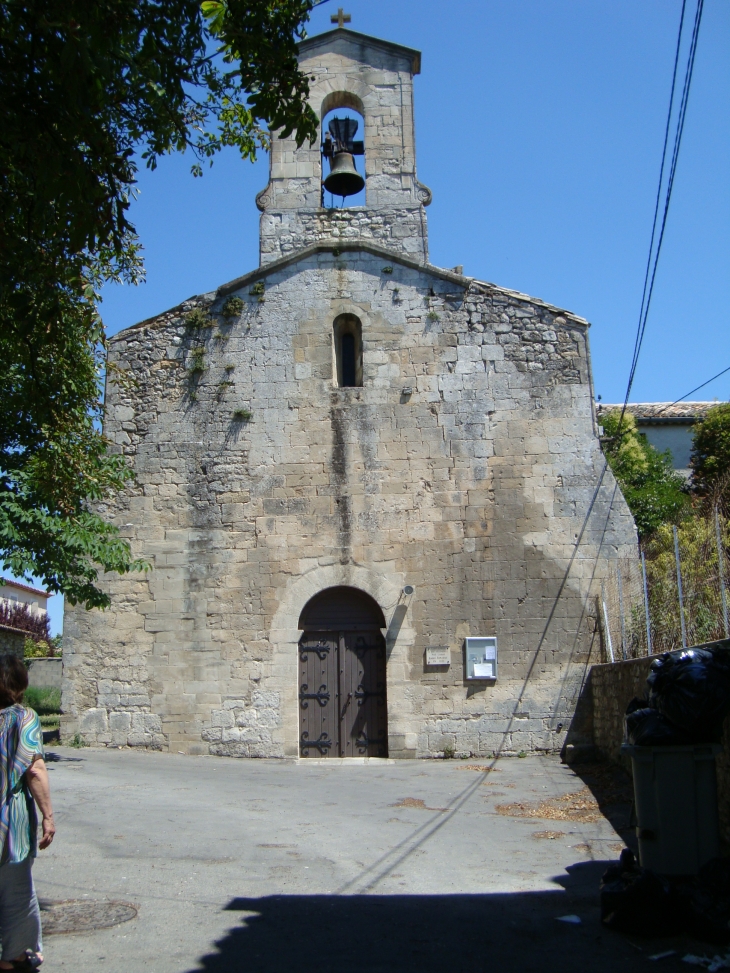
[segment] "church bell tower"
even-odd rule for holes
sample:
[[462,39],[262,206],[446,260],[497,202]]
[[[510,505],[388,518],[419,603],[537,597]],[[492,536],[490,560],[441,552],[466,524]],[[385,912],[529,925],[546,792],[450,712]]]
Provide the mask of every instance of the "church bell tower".
[[[255,199],[262,214],[260,228],[260,261],[262,265],[316,243],[367,240],[423,263],[429,262],[425,207],[431,202],[431,191],[417,180],[416,169],[413,97],[413,77],[420,72],[421,52],[344,28],[345,16],[339,11],[337,28],[304,40],[299,46],[299,67],[310,79],[310,104],[320,120],[320,137],[318,142],[297,147],[294,138],[272,138],[269,185]],[[358,113],[362,121],[356,131],[341,118],[338,124],[324,125],[325,118],[338,109]],[[365,205],[344,206],[336,194],[345,188],[345,196],[359,189],[364,177]]]

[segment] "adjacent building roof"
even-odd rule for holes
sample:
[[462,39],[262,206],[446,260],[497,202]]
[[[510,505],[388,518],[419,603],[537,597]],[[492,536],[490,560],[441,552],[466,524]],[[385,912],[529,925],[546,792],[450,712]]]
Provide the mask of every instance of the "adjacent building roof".
[[50,598],[50,593],[43,589],[39,589],[7,578],[0,577],[0,587],[5,586],[13,587],[46,598]]
[[[667,402],[643,403],[631,403],[626,406],[626,411],[633,415],[638,421],[645,423],[674,423],[691,424],[701,420],[706,416],[709,409],[722,403],[715,401],[707,402],[691,401],[675,403]],[[621,409],[623,404],[614,404],[600,403],[597,408],[597,414]]]

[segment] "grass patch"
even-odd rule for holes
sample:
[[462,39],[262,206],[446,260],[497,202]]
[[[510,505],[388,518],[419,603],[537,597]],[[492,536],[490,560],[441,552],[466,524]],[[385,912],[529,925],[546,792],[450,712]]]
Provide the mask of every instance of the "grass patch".
[[60,713],[61,698],[61,693],[60,689],[51,687],[28,687],[24,695],[24,705],[35,710],[41,716],[48,716],[55,715]]

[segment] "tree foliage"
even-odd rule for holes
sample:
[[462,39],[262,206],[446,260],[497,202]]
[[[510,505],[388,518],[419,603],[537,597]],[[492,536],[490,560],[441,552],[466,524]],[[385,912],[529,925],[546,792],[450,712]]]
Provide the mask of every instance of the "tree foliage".
[[681,518],[688,505],[688,497],[683,478],[673,470],[669,451],[661,453],[650,445],[646,437],[638,431],[635,417],[626,411],[622,418],[620,410],[613,410],[600,416],[604,432],[603,443],[604,453],[636,522],[640,537],[645,538],[654,533],[662,524],[676,522]]
[[98,570],[123,572],[144,566],[132,559],[129,546],[98,511],[98,502],[121,489],[132,474],[121,457],[111,454],[101,434],[100,380],[104,365],[104,328],[96,309],[101,285],[111,280],[138,282],[144,277],[139,246],[129,214],[139,160],[153,169],[161,154],[191,150],[195,175],[224,147],[233,146],[248,160],[269,143],[268,129],[295,132],[299,145],[316,135],[316,118],[307,103],[308,85],[297,64],[296,45],[314,0],[96,0],[0,0],[0,327],[0,561],[21,578],[36,574],[51,591],[64,591],[70,602],[102,607],[109,601],[96,584]]
[[14,604],[0,603],[0,624],[26,633],[34,642],[51,643],[50,626],[50,620],[46,612],[39,615],[33,614],[27,604],[19,603]]
[[715,494],[727,503],[730,498],[730,403],[723,403],[711,408],[703,421],[696,426],[693,439],[693,446],[690,461],[693,479],[693,489],[701,496],[705,497]]

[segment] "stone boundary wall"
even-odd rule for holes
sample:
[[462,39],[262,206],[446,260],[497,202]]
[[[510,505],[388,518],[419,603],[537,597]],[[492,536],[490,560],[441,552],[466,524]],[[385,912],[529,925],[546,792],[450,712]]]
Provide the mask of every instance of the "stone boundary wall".
[[24,646],[26,633],[9,627],[0,625],[0,654],[13,654],[22,659],[24,655]]
[[[598,755],[613,762],[621,762],[620,749],[624,736],[624,716],[627,705],[634,696],[646,696],[645,684],[651,664],[657,656],[592,666],[587,686],[591,696],[593,715],[593,742]],[[724,842],[730,845],[730,716],[725,721],[722,743],[723,751],[717,758],[718,800],[721,832]]]
[[61,689],[63,661],[61,657],[39,657],[29,661],[28,668],[29,682],[29,686],[38,687],[49,687]]

